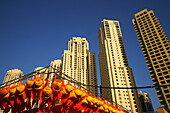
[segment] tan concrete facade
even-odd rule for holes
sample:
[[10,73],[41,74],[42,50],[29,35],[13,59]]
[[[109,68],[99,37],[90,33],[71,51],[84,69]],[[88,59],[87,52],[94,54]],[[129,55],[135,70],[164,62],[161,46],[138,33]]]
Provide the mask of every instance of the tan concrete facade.
[[[12,85],[9,81],[13,80],[15,81],[11,81],[13,82],[11,83],[15,83],[16,86],[17,84],[18,86],[19,82],[15,82],[19,80],[17,78],[25,77],[24,76],[24,75],[22,71],[18,69],[13,69],[8,71],[7,70],[3,83],[6,83],[7,84],[2,85],[2,87],[6,87],[10,85],[8,84],[11,84],[10,86],[13,85],[13,84]],[[9,82],[10,83],[8,83],[5,82]],[[17,80],[15,80],[14,79],[15,79]]]
[[[64,73],[74,79],[84,84],[95,85],[97,85],[97,76],[96,69],[95,54],[90,52],[89,51],[89,44],[86,38],[77,37],[73,37],[72,40],[69,41],[68,46],[68,50],[64,50],[64,53],[62,57],[62,73]],[[95,89],[93,88],[86,87],[91,93],[96,94],[98,93],[98,89],[96,87]]]
[[[62,60],[58,60],[60,59],[52,61],[51,62],[51,66],[50,64],[51,67],[49,68],[50,72],[52,72],[49,77],[49,84],[52,85],[52,82],[54,81],[54,77],[55,73],[57,76],[56,77],[57,79],[61,79],[62,72],[61,74],[62,66]],[[51,68],[52,66],[54,68]]]
[[[38,67],[34,69],[35,73],[33,74],[37,76],[35,77],[42,77],[42,73],[44,73],[43,79],[44,83],[45,84],[46,84],[46,80],[48,71],[48,69],[43,67]],[[44,69],[43,70],[43,68],[44,68]]]
[[[129,66],[125,50],[122,36],[119,23],[118,21],[110,20],[106,20],[104,19],[101,23],[101,28],[100,28],[98,33],[99,47],[100,50],[99,55],[100,71],[101,81],[101,85],[104,87],[136,87],[133,75],[132,70]],[[140,113],[142,112],[141,107],[136,89],[110,89],[102,88],[102,97],[107,100],[111,102],[115,102],[124,107],[131,113]]]
[[[155,16],[154,12],[151,10],[152,11],[147,11],[147,9],[145,9],[135,14],[135,19],[132,20],[138,37],[143,53],[146,62],[154,85],[156,86],[159,85],[170,85],[170,44],[158,20]],[[169,111],[170,113],[170,86],[166,86],[162,87],[159,87],[155,88],[160,102],[162,107]]]

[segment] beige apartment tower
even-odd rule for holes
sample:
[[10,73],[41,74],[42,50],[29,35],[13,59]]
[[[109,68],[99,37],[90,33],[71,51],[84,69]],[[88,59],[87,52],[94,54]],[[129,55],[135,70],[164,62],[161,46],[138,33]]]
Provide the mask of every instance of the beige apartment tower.
[[7,71],[4,79],[2,87],[12,86],[15,82],[15,85],[17,85],[21,82],[17,80],[20,78],[21,80],[21,77],[24,77],[24,75],[22,71],[18,69],[14,69]]
[[49,84],[53,85],[52,84],[52,82],[54,81],[54,77],[55,73],[57,76],[56,77],[57,79],[61,79],[62,72],[61,74],[62,66],[62,60],[58,59],[58,60],[51,61],[51,66],[50,64],[51,68],[50,66],[49,71],[51,73],[49,77],[50,79],[49,80]]
[[[62,73],[63,73],[76,80],[84,84],[93,85],[97,85],[97,79],[96,66],[95,53],[91,52],[89,52],[89,44],[86,38],[77,37],[73,37],[68,43],[68,50],[64,50],[64,53],[62,57]],[[90,92],[96,95],[98,94],[98,91],[97,87],[86,87]]]
[[[100,74],[101,78],[101,86],[104,87],[136,87],[135,81],[133,75],[132,70],[129,66],[125,50],[121,32],[120,26],[118,21],[104,19],[101,23],[101,28],[100,28],[98,33],[99,47],[100,51],[99,52]],[[121,105],[129,111],[129,113],[140,113],[142,112],[141,107],[141,105],[139,101],[138,94],[136,89],[114,89],[102,88],[102,95],[103,99],[105,99],[111,102],[114,102],[120,105]]]
[[46,81],[48,76],[49,76],[49,85],[51,88],[52,84],[53,80],[54,82],[54,75],[56,74],[57,75],[57,79],[61,79],[61,65],[62,61],[60,60],[55,60],[50,62],[52,63],[50,65],[51,67],[46,68],[42,67],[38,67],[34,69],[35,73],[33,73],[37,76],[35,77],[42,77],[42,73],[44,73],[43,80],[45,85],[46,85]]
[[[153,83],[155,86],[162,85],[170,85],[170,44],[159,22],[158,18],[156,18],[154,13],[151,9],[151,11],[147,11],[147,9],[145,9],[135,14],[135,19],[132,20],[138,37],[144,57],[148,67]],[[170,112],[170,86],[166,86],[162,87],[157,87],[155,88],[160,102],[162,107],[168,111]]]

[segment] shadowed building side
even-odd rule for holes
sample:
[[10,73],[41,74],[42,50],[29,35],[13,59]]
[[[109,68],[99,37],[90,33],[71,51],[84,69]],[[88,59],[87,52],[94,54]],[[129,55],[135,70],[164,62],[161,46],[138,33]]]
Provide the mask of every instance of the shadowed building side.
[[148,94],[146,92],[142,93],[142,91],[138,91],[138,95],[142,106],[143,113],[154,113],[154,110],[150,99]]

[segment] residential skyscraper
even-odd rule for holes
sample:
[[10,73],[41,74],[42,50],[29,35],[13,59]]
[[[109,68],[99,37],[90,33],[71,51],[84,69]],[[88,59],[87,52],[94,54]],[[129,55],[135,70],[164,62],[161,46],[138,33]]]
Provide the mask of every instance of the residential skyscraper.
[[[44,73],[43,80],[45,85],[46,83],[46,79],[48,74],[46,74],[50,72],[48,70],[50,69],[42,67],[38,67],[34,69],[34,73],[35,71],[34,75],[36,75],[36,77],[42,77],[42,73]],[[43,68],[44,68],[44,69],[43,70]]]
[[[44,73],[43,77],[44,85],[46,85],[47,76],[49,79],[49,86],[52,87],[52,84],[54,80],[54,76],[55,74],[61,76],[61,73],[58,72],[61,72],[61,68],[62,64],[61,60],[55,60],[50,62],[52,63],[50,65],[51,67],[46,68],[42,67],[38,67],[34,69],[35,73],[33,74],[37,76],[35,77],[42,77],[42,73]],[[36,103],[35,105],[34,103],[33,108],[35,108],[39,107],[39,103],[38,106]],[[57,79],[60,79],[60,77],[57,77]],[[58,101],[55,102],[58,103]]]
[[[23,72],[20,70],[19,69],[13,69],[6,72],[6,74],[3,83],[5,83],[5,84],[2,85],[2,87],[12,86],[13,84],[10,83],[15,83],[15,85],[18,85],[20,83],[17,78],[21,78],[21,77],[24,77],[24,75]],[[14,80],[15,81],[9,82],[9,81]],[[9,83],[6,83],[6,82],[9,82]],[[16,79],[16,80],[15,79]],[[18,82],[17,82],[18,81]]]
[[[49,84],[52,85],[52,82],[54,81],[54,75],[56,74],[57,76],[56,76],[57,79],[61,79],[61,70],[62,70],[62,60],[59,60],[59,59],[58,60],[51,61],[51,65],[50,66],[52,66],[49,68],[49,72],[51,72],[50,76],[49,76]],[[51,68],[52,67],[52,68]]]
[[138,91],[138,95],[142,106],[143,113],[154,113],[154,110],[150,99],[148,94],[145,92],[143,93],[142,91]]
[[[135,81],[133,75],[132,70],[129,66],[125,50],[122,36],[120,26],[118,21],[104,19],[101,23],[101,28],[100,28],[98,33],[99,47],[100,51],[99,52],[100,74],[101,78],[101,86],[104,87],[136,87]],[[107,100],[111,102],[114,102],[125,107],[128,111],[129,109],[129,113],[141,113],[142,111],[138,96],[137,90],[135,89],[116,89],[102,88],[102,97]]]
[[[60,79],[60,77],[58,77],[58,75],[61,76],[62,61],[60,60],[54,60],[53,62],[52,60],[50,66],[52,67],[46,68],[42,67],[38,67],[33,71],[37,71],[36,74],[35,72],[36,77],[42,77],[42,72],[44,72],[43,80],[46,85],[46,80],[49,72],[49,85],[51,88],[52,84],[53,80],[54,82],[54,76],[56,73],[57,77],[57,79]],[[36,70],[41,70],[39,71]],[[43,68],[45,69],[42,69]]]
[[[96,60],[95,53],[93,52],[89,52],[88,59],[89,68],[88,66],[89,70],[89,84],[92,85],[97,85],[95,86],[99,85],[97,83],[97,77],[96,64]],[[98,94],[98,88],[96,87],[90,87],[89,85],[89,90],[97,96]]]
[[61,72],[62,64],[62,60],[53,60],[55,61],[51,61],[51,65],[49,66],[51,66],[56,69],[53,71],[57,72],[58,70],[58,73],[56,74],[60,75],[59,71],[60,72]]
[[[64,53],[62,57],[62,73],[63,73],[76,80],[84,84],[95,85],[97,85],[97,79],[96,66],[95,57],[95,53],[93,53],[89,52],[89,44],[86,38],[77,37],[73,37],[68,43],[68,50],[64,50]],[[96,95],[97,95],[98,91],[97,86],[96,88],[86,87],[90,92]]]
[[[135,19],[132,20],[138,37],[143,53],[146,62],[154,85],[156,86],[161,85],[170,85],[170,44],[158,20],[155,16],[154,12],[151,10],[152,11],[147,11],[147,9],[145,9],[135,14]],[[157,87],[155,88],[160,102],[162,107],[169,111],[170,113],[170,86],[166,86],[162,87]]]

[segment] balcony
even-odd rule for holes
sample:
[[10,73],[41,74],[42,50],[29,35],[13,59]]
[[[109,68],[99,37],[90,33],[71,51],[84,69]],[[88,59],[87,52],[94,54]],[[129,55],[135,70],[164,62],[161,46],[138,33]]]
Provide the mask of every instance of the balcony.
[[144,47],[143,43],[140,43],[142,49]]
[[153,69],[152,67],[148,67],[149,71],[150,69],[154,70]]
[[150,74],[151,73],[155,72],[153,70],[149,70]]
[[153,84],[157,84],[159,82],[157,81],[153,81]]
[[146,63],[151,63],[150,60],[146,60]]
[[154,74],[150,74],[151,77],[154,78],[156,77],[155,72]]
[[143,51],[147,50],[143,47],[142,49],[141,47],[142,51]]
[[149,67],[152,67],[152,64],[151,63],[147,63],[148,68]]
[[165,107],[167,105],[161,105],[161,107]]
[[161,90],[156,90],[156,94],[157,93],[161,92]]
[[162,97],[162,95],[158,95],[158,98]]
[[148,55],[145,51],[144,56],[145,57],[149,56]]
[[161,100],[159,99],[160,102],[163,102],[165,100]]

